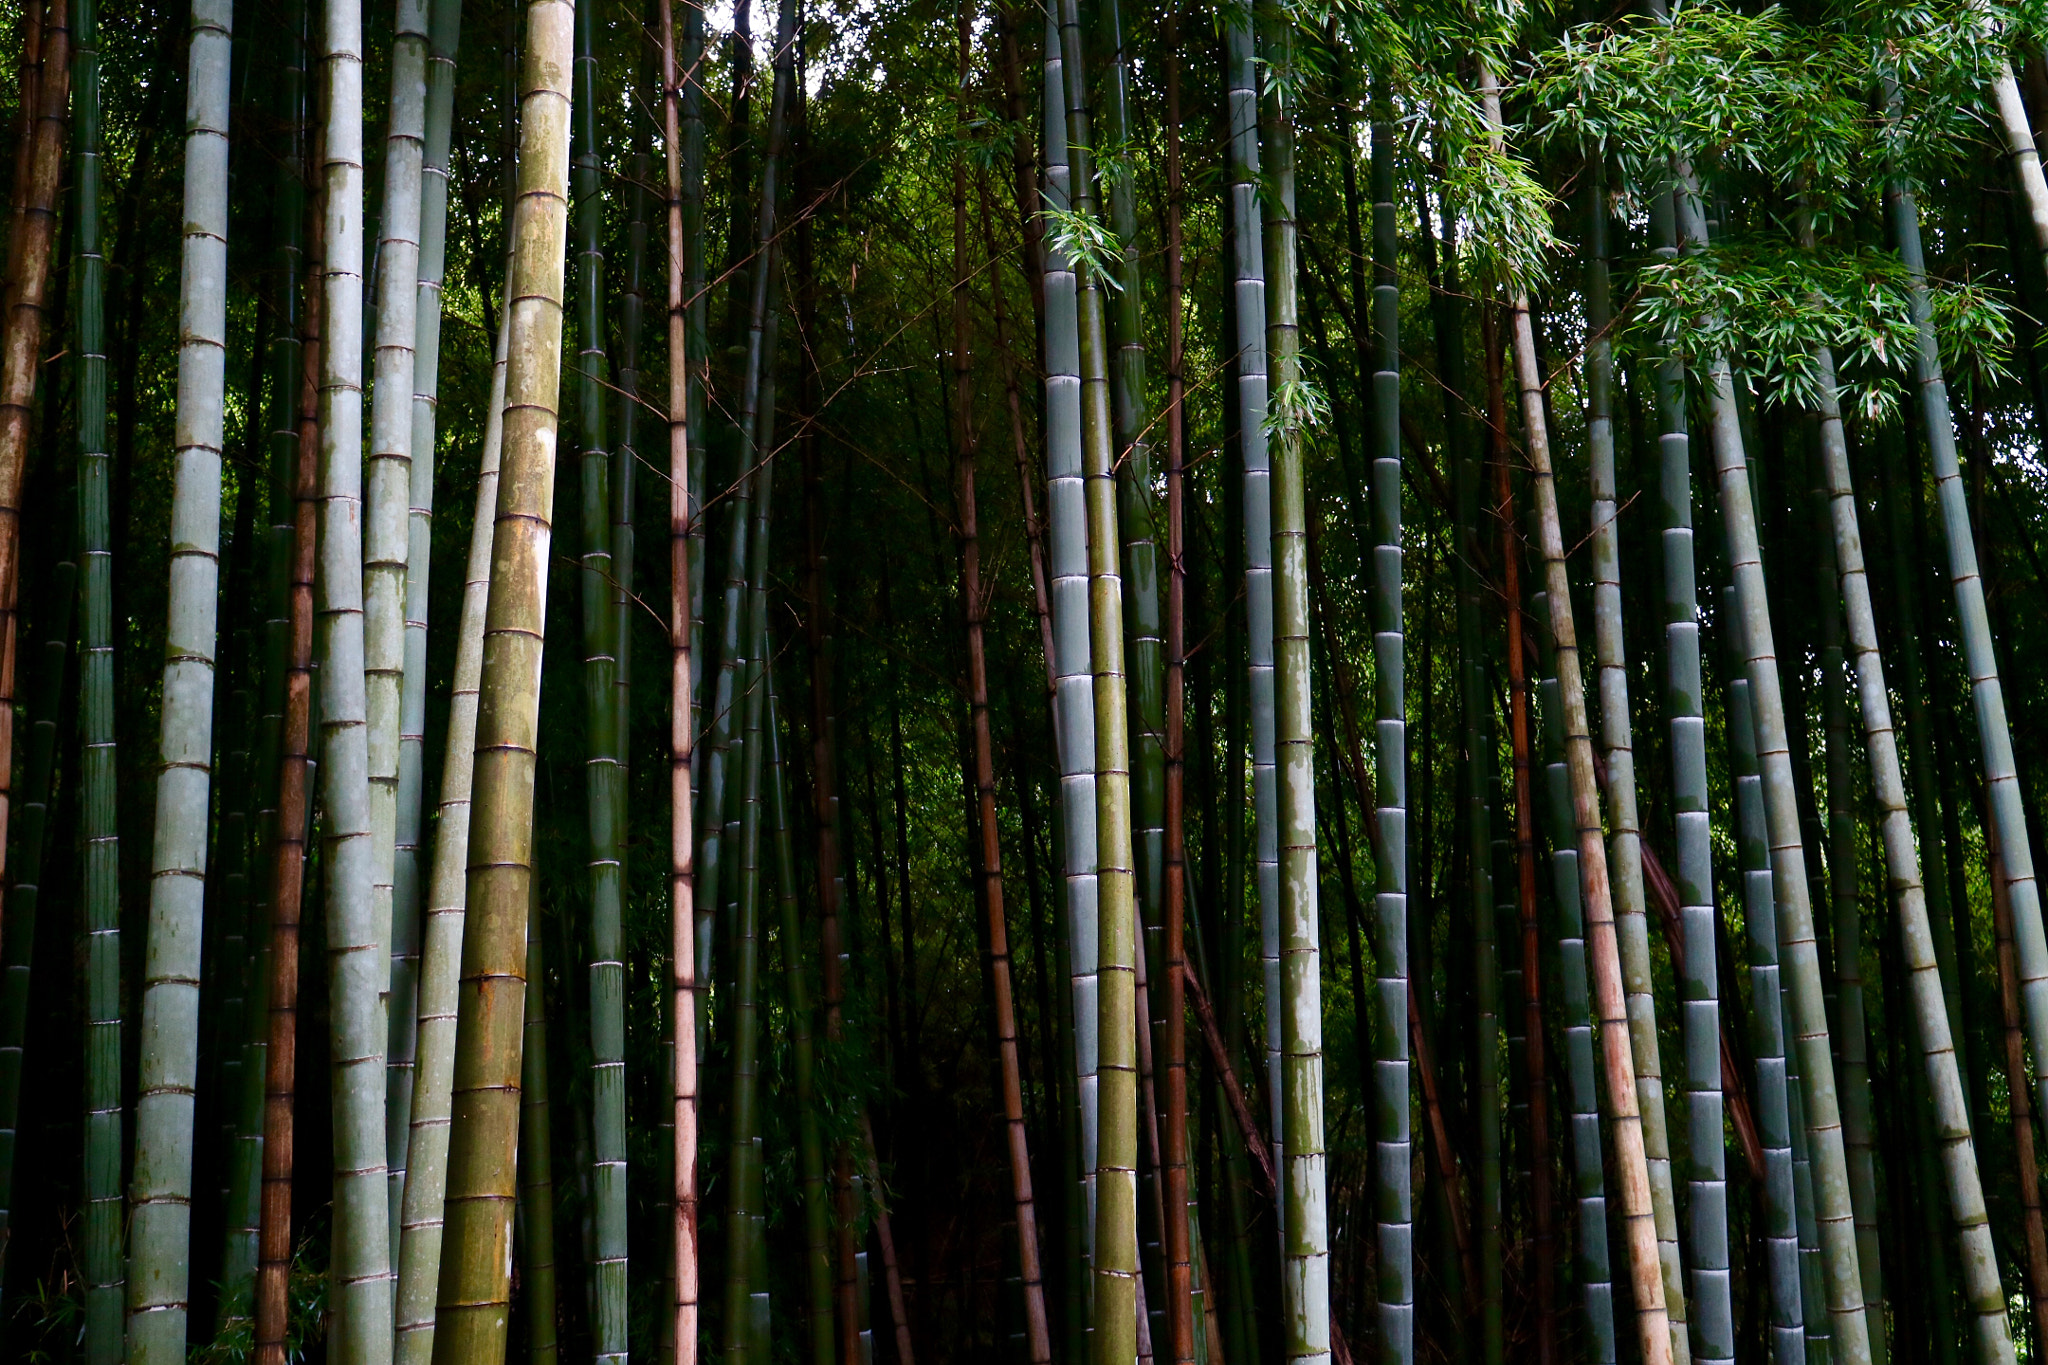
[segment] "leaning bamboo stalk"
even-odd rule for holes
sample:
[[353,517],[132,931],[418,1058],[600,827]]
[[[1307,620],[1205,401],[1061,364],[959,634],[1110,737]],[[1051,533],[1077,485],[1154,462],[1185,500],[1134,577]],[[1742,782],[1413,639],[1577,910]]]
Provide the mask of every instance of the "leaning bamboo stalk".
[[484,638],[504,427],[510,308],[501,313],[484,428],[456,646],[433,851],[421,940],[415,1067],[412,1078],[406,1184],[398,1259],[395,1360],[401,1365],[428,1365],[432,1358],[443,1242],[459,992],[467,900],[467,868]]
[[63,168],[71,71],[67,0],[51,0],[40,25],[35,21],[35,4],[28,5],[26,25],[40,49],[32,55],[40,65],[40,75],[24,84],[23,119],[23,161],[18,163],[4,297],[4,317],[0,317],[0,873],[4,873],[12,788],[16,614],[20,583],[20,521],[25,470],[47,310],[47,286],[56,228],[56,204]]
[[[2006,1365],[2014,1359],[2005,1293],[2001,1285],[1961,1077],[1949,1033],[1949,1021],[1918,862],[1866,572],[1855,497],[1834,381],[1834,357],[1824,348],[1816,356],[1823,394],[1820,449],[1825,468],[1835,563],[1841,591],[1888,880],[1897,909],[1928,1094],[1933,1100],[1932,1120],[1947,1190],[1947,1203],[1959,1244],[1965,1303],[1973,1319],[1977,1353],[1982,1365]],[[2042,1268],[2038,1213],[2029,1225],[2030,1270]],[[2005,980],[2006,948],[2001,943],[2001,980]]]
[[[440,349],[456,54],[459,44],[463,0],[432,0],[429,9],[429,42],[412,377],[406,604],[394,836],[393,921],[388,1059],[387,1149],[394,1200],[394,1262],[402,1262],[418,1055],[420,973],[425,929],[420,852],[425,781],[426,665],[434,486],[437,458]],[[487,428],[501,420],[502,389],[485,419]],[[498,389],[502,347],[494,349],[492,387]],[[466,774],[470,756],[467,746],[461,752]],[[422,1301],[431,1308],[431,1291]]]
[[[1517,295],[1513,304],[1513,352],[1536,500],[1536,521],[1546,589],[1553,607],[1550,629],[1555,643],[1574,822],[1578,835],[1594,1002],[1599,1023],[1622,1217],[1641,1352],[1648,1365],[1670,1365],[1672,1348],[1628,1022],[1584,686],[1570,597],[1562,531],[1544,407],[1543,384],[1526,293]],[[1498,150],[1504,147],[1498,92],[1491,71],[1482,66],[1480,81],[1490,134]]]
[[[225,404],[228,198],[228,125],[232,0],[194,0],[189,53],[177,400],[164,672],[135,1119],[126,1355],[140,1365],[178,1365],[185,1356],[190,1282],[194,1104],[199,1082],[200,984],[209,828]],[[84,387],[99,394],[80,437],[104,436],[106,359],[101,316],[102,274],[98,225],[99,115],[95,0],[75,0],[75,33],[81,58],[79,149],[80,342]]]
[[[316,192],[308,214],[307,282],[300,346],[299,414],[289,598],[286,690],[282,714],[277,816],[271,847],[270,990],[263,1131],[261,1214],[253,1316],[255,1365],[286,1365],[286,1331],[292,1248],[292,1203],[300,930],[311,813],[314,609],[319,509],[318,379],[321,372],[323,293],[310,285],[323,271],[324,214]],[[314,133],[310,165],[320,165],[325,134]]]
[[[1910,307],[1918,338],[1913,370],[1936,490],[1948,578],[1951,582],[1987,782],[1987,806],[1997,834],[2012,907],[2015,948],[2030,1047],[2036,1059],[2048,1058],[2048,947],[2023,800],[1967,498],[1961,475],[1938,342],[1931,314],[1915,196],[1898,181],[1885,193],[1889,219],[1911,282]],[[2048,1111],[2048,1067],[2039,1067],[2035,1081],[2037,1110]]]
[[692,769],[694,720],[692,559],[697,538],[692,497],[690,424],[691,384],[690,307],[683,282],[692,263],[685,260],[683,144],[672,0],[659,0],[666,191],[668,390],[667,396],[670,568],[670,915],[669,1008],[673,1149],[671,1233],[672,1318],[676,1365],[695,1365],[698,1351],[699,1275],[697,1240],[697,1002]]
[[506,292],[509,329],[504,435],[479,701],[467,902],[474,919],[464,933],[445,1237],[458,1254],[442,1267],[434,1357],[442,1365],[503,1358],[507,1325],[525,961],[524,927],[533,868],[533,792],[561,367],[562,284],[565,269],[569,92],[573,7],[567,0],[531,0],[527,10],[512,271]]

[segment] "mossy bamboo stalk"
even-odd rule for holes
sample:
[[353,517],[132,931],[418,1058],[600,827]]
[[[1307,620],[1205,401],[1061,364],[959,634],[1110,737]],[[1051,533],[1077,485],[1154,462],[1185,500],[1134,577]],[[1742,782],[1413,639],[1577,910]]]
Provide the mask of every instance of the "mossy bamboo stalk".
[[[396,821],[394,831],[392,978],[388,1051],[387,1148],[394,1197],[394,1254],[401,1280],[418,1052],[421,955],[427,926],[422,895],[422,806],[424,800],[428,622],[434,488],[438,450],[439,368],[456,61],[463,0],[431,0],[413,357],[404,657],[401,694]],[[502,424],[502,391],[485,416],[486,427]],[[422,1310],[431,1309],[433,1275],[419,1284]],[[502,350],[494,350],[492,388],[498,388]],[[474,730],[461,751],[466,781]],[[450,968],[459,960],[459,948],[453,948]],[[448,1093],[444,1082],[435,1091],[437,1098]]]
[[525,976],[524,930],[533,868],[533,789],[561,366],[562,291],[566,244],[569,90],[574,12],[569,0],[532,0],[527,9],[512,270],[507,289],[509,332],[504,436],[480,688],[462,982],[460,988],[445,1235],[459,1253],[443,1260],[433,1358],[442,1365],[502,1362],[506,1337],[521,1027]]
[[[323,292],[314,285],[323,271],[324,212],[318,189],[308,204],[305,304],[301,315],[298,437],[294,476],[285,693],[282,707],[276,828],[270,845],[270,976],[263,1126],[261,1206],[253,1317],[255,1365],[286,1365],[288,1299],[292,1252],[292,1210],[300,936],[312,799],[312,727],[315,590],[320,507],[319,390]],[[315,131],[307,166],[320,164],[325,133]]]
[[[1333,1358],[1322,1045],[1321,967],[1311,701],[1308,509],[1305,487],[1306,404],[1299,396],[1303,380],[1299,349],[1294,110],[1281,98],[1277,75],[1269,81],[1261,127],[1272,180],[1265,230],[1269,375],[1279,420],[1272,452],[1272,498],[1276,801],[1279,866],[1280,992],[1267,998],[1267,1011],[1281,1015],[1282,1087],[1281,1274],[1285,1356],[1291,1361],[1324,1362]],[[1399,446],[1383,438],[1375,462],[1375,652],[1382,684],[1379,701],[1380,830],[1385,847],[1405,845],[1405,732],[1390,733],[1388,680],[1401,677]],[[1391,147],[1375,165],[1375,203],[1375,394],[1382,408],[1397,400],[1399,380],[1397,303],[1392,250]],[[1269,4],[1260,13],[1261,43],[1274,70],[1291,74],[1294,58],[1293,20]],[[1393,892],[1405,907],[1405,880],[1395,859],[1381,863],[1380,913],[1390,916]],[[1382,922],[1380,943],[1392,944],[1397,930]]]
[[453,669],[434,846],[423,927],[405,1206],[402,1211],[397,1294],[395,1359],[399,1365],[428,1365],[432,1358],[443,1244],[459,991],[467,901],[467,861],[472,808],[477,722],[504,426],[510,308],[501,312],[484,428]]
[[[1088,530],[1084,486],[1082,395],[1077,264],[1054,234],[1044,237],[1044,420],[1047,491],[1046,534],[1053,640],[1055,750],[1060,767],[1059,804],[1080,1141],[1084,1257],[1092,1253],[1098,1111],[1097,919],[1099,901],[1095,757],[1097,725],[1092,683],[1093,661],[1089,623]],[[1046,165],[1044,193],[1050,210],[1066,213],[1072,206],[1065,68],[1056,10],[1048,7],[1044,38],[1043,131]]]
[[[1832,533],[1832,561],[1839,578],[1850,661],[1853,667],[1889,888],[1896,905],[1924,1069],[1950,1214],[1959,1244],[1964,1290],[1979,1360],[1989,1365],[2012,1361],[2014,1350],[1958,1062],[1948,1038],[1949,1019],[1910,819],[1863,554],[1857,507],[1837,397],[1832,354],[1822,349],[1816,357],[1823,384],[1820,445]],[[2039,1274],[2047,1269],[2037,1208],[2026,1229],[2035,1291],[2040,1292]],[[1882,1326],[1882,1286],[1874,1272],[1866,1278],[1866,1311],[1879,1315],[1873,1325],[1873,1342]],[[2031,1120],[2014,1104],[2015,1126],[2026,1130],[2019,1149],[2024,1153],[2031,1140]],[[2000,943],[2002,987],[2012,965],[2008,948]],[[2029,1171],[2021,1172],[2023,1202]],[[1994,896],[1995,920],[2003,909]],[[1844,940],[1838,931],[1838,961]]]
[[2002,869],[1993,868],[1991,877],[2001,1001],[2004,1062],[2011,1096],[2015,1151],[2026,1258],[2025,1280],[2027,1297],[2036,1334],[2048,1323],[2048,1235],[2044,1235],[2036,1151],[2036,1138],[2024,1052],[2024,1031],[2018,999],[2016,963],[2012,945],[2009,898],[2003,892]]
[[[180,1365],[185,1357],[190,1286],[194,1103],[199,1085],[200,984],[211,804],[214,693],[220,566],[221,473],[226,399],[229,61],[233,0],[194,0],[189,51],[176,429],[170,535],[171,545],[154,832],[139,1044],[127,1287],[127,1359],[148,1365]],[[79,435],[87,449],[104,441],[106,359],[102,320],[103,262],[98,246],[99,84],[96,0],[72,0],[77,59],[79,315],[81,386],[91,411]]]

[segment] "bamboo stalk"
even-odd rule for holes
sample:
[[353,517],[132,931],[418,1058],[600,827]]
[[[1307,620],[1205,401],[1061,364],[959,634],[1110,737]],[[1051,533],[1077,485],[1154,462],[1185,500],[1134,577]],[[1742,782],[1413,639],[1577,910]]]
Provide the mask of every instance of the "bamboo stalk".
[[554,1193],[543,933],[541,929],[538,877],[532,879],[526,930],[528,976],[525,983],[519,1120],[518,1225],[529,1365],[554,1365],[558,1359],[557,1290],[554,1226]]
[[[177,402],[164,669],[135,1118],[134,1171],[130,1210],[126,1357],[142,1365],[182,1365],[186,1349],[190,1280],[194,1104],[199,1082],[200,984],[211,805],[214,694],[220,567],[221,472],[226,398],[229,58],[233,13],[231,0],[195,0],[189,53]],[[79,335],[82,388],[92,394],[80,433],[85,459],[95,458],[105,438],[105,354],[98,213],[100,88],[96,0],[74,0],[74,37],[78,62],[78,167]]]
[[503,1358],[509,1303],[510,1242],[525,970],[524,926],[531,890],[533,780],[561,367],[561,302],[566,240],[569,90],[573,8],[563,0],[532,0],[527,9],[527,41],[520,101],[520,150],[512,235],[516,246],[507,289],[509,332],[504,436],[479,703],[467,904],[476,921],[464,931],[445,1237],[459,1254],[443,1266],[433,1358],[444,1365]]
[[[953,177],[953,339],[956,515],[961,554],[960,590],[968,656],[968,684],[972,738],[972,782],[979,838],[978,863],[987,928],[1005,1131],[1024,1302],[1026,1350],[1032,1365],[1050,1365],[1052,1350],[1038,1243],[1037,1215],[1024,1110],[1023,1085],[1013,995],[996,794],[985,643],[986,599],[982,582],[975,476],[978,436],[973,419],[971,285],[967,251],[966,157],[956,156]],[[956,10],[956,39],[964,126],[973,14],[969,3]],[[830,1365],[830,1350],[823,1350],[819,1365]]]
[[[298,443],[294,484],[294,534],[290,575],[288,668],[282,718],[278,807],[271,854],[269,1001],[263,1129],[261,1214],[254,1305],[254,1359],[257,1365],[286,1365],[289,1280],[292,1262],[292,1203],[300,928],[311,817],[314,606],[320,503],[319,385],[324,309],[323,292],[312,285],[324,271],[325,214],[320,187],[308,202],[305,305],[301,315]],[[308,165],[322,164],[325,133],[315,128]]]

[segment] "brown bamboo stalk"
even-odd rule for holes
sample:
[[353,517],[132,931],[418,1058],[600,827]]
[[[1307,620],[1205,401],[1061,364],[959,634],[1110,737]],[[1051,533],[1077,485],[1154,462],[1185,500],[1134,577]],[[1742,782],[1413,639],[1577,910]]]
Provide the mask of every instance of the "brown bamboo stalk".
[[[309,812],[314,597],[320,504],[318,411],[322,321],[323,195],[309,195],[304,278],[310,282],[303,302],[293,552],[289,606],[289,643],[275,836],[271,845],[270,1002],[263,1126],[262,1183],[254,1305],[254,1360],[257,1365],[285,1365],[292,1241],[291,1204],[294,1164],[294,1127],[299,944]],[[323,134],[314,132],[312,165],[322,163]]]
[[[957,453],[956,495],[961,543],[961,595],[968,647],[974,783],[980,836],[980,869],[987,917],[1004,1112],[1025,1307],[1026,1345],[1032,1365],[1049,1365],[1051,1355],[1025,1119],[1003,891],[984,634],[986,608],[981,581],[975,477],[978,436],[973,417],[970,268],[968,260],[967,165],[964,153],[955,159],[953,182],[954,237],[953,340],[955,441]],[[962,120],[965,124],[971,47],[971,4],[964,0],[957,9],[956,31]]]
[[2027,1292],[2037,1336],[2048,1323],[2048,1234],[2044,1234],[2030,1083],[2026,1073],[2009,884],[2004,874],[1994,822],[1986,821],[1990,885],[1992,889],[2003,1033],[2003,1057],[2008,1082],[2026,1252],[2025,1269]]
[[38,104],[43,32],[42,6],[37,3],[23,4],[20,16],[22,49],[17,104],[21,121],[18,129],[17,148],[9,207],[7,272],[1,297],[11,296],[14,274],[20,262],[20,244],[33,177],[35,138],[38,120],[33,116]]
[[1168,1340],[1174,1365],[1193,1365],[1195,1358],[1192,1255],[1188,1214],[1187,1081],[1184,936],[1186,859],[1184,819],[1185,742],[1184,365],[1179,79],[1177,6],[1168,7],[1165,24],[1166,80],[1166,214],[1165,253],[1167,350],[1166,487],[1168,577],[1166,613],[1165,779],[1165,876],[1164,937],[1167,971],[1163,1039],[1165,1049],[1164,1184]]
[[51,0],[42,27],[40,72],[34,82],[36,104],[25,193],[20,198],[5,304],[4,335],[0,335],[0,878],[4,878],[12,790],[15,671],[21,500],[47,308],[47,285],[56,224],[56,204],[68,127],[69,49],[67,0]]
[[680,95],[671,0],[659,0],[658,14],[665,141],[669,373],[668,406],[671,571],[670,634],[671,662],[671,903],[670,1006],[673,1125],[671,1243],[672,1315],[676,1365],[696,1365],[698,1346],[699,1297],[697,1160],[698,1085],[692,776],[691,604],[689,570],[692,533],[689,500],[687,311],[682,203]]

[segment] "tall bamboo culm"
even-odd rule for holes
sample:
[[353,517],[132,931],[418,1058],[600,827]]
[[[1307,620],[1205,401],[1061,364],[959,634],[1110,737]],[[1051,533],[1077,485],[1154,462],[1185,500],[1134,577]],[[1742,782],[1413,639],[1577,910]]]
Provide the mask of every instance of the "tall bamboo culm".
[[433,1359],[441,1365],[502,1362],[506,1342],[525,969],[525,929],[533,870],[533,791],[561,366],[563,277],[565,269],[569,111],[574,9],[569,0],[534,0],[527,6],[511,275],[507,287],[508,336],[504,432],[480,684],[465,934],[458,1014],[445,1239],[457,1252],[442,1262]]
[[[1861,541],[1858,511],[1834,380],[1834,357],[1824,348],[1815,355],[1823,393],[1819,444],[1829,511],[1834,565],[1842,598],[1848,649],[1859,703],[1885,869],[1900,926],[1915,1038],[1920,1046],[1949,1209],[1957,1237],[1965,1300],[1980,1365],[2009,1365],[2015,1355],[1960,1071],[1949,1032],[1949,1021],[1910,817]],[[1872,1275],[1870,1312],[1875,1340],[1882,1324],[1881,1286]]]
[[[139,1055],[129,1260],[127,1359],[148,1365],[180,1365],[185,1355],[190,1277],[194,1100],[198,1089],[202,926],[207,880],[225,400],[228,198],[228,119],[232,0],[194,0],[189,51],[177,404],[170,538],[171,547],[155,824]],[[80,55],[79,102],[85,125],[79,185],[82,385],[103,421],[106,375],[101,313],[102,273],[98,227],[98,94],[96,0],[74,0],[75,37]]]
[[[1631,1046],[1584,689],[1568,586],[1554,472],[1551,463],[1541,375],[1527,296],[1518,292],[1512,307],[1512,351],[1536,499],[1536,518],[1545,589],[1552,604],[1551,633],[1555,644],[1569,786],[1577,837],[1593,1001],[1599,1026],[1622,1220],[1640,1347],[1647,1365],[1669,1365],[1672,1349]],[[1481,65],[1480,87],[1491,138],[1498,152],[1504,149],[1498,90],[1491,70]]]
[[576,396],[580,440],[580,589],[587,751],[584,765],[590,906],[589,1010],[592,1125],[591,1216],[595,1237],[591,1269],[593,1352],[600,1365],[617,1365],[627,1353],[627,1181],[623,935],[623,849],[626,793],[617,691],[620,617],[613,604],[616,569],[613,547],[605,317],[604,198],[602,187],[595,6],[580,3],[575,16],[572,176],[576,293]]
[[[1095,761],[1096,729],[1089,622],[1087,510],[1083,488],[1082,397],[1077,266],[1051,235],[1046,236],[1043,274],[1046,474],[1047,480],[1046,538],[1053,639],[1055,749],[1060,767],[1061,839],[1079,1117],[1085,1255],[1092,1254],[1098,1109],[1097,921],[1099,900]],[[1046,162],[1045,195],[1049,208],[1063,212],[1072,208],[1064,63],[1056,7],[1048,7],[1044,34],[1043,135]]]
[[[685,280],[696,261],[685,234],[685,169],[688,161],[682,135],[684,93],[679,84],[672,0],[658,0],[666,187],[668,392],[667,409],[671,594],[668,624],[670,659],[670,951],[668,991],[672,1106],[671,1315],[676,1365],[695,1365],[698,1353],[699,1278],[697,1228],[698,1077],[694,889],[693,757],[695,753],[693,559],[697,542],[691,438],[691,310],[696,304],[685,292]],[[701,30],[702,10],[687,0],[693,23]],[[687,75],[694,96],[695,71]]]
[[396,992],[418,950],[417,919],[396,913],[396,866],[409,573],[413,419],[430,0],[396,0],[389,58],[389,96],[374,265],[367,459],[363,473],[363,634],[368,790],[373,856],[372,903],[384,1028],[380,1051],[387,1072],[379,1121],[384,1130],[389,1254],[395,1257],[400,1240],[408,1126],[402,1117],[410,1102],[411,1069],[397,1055],[413,1030]]
[[398,1258],[395,1359],[399,1365],[427,1365],[432,1359],[444,1235],[452,1088],[456,1061],[457,1019],[467,901],[467,863],[471,820],[478,708],[504,425],[510,308],[501,313],[483,435],[457,637],[433,852],[422,928],[415,1066],[412,1077],[406,1183]]
[[[462,0],[430,0],[426,100],[410,414],[411,430],[404,652],[398,752],[396,821],[394,829],[393,916],[387,1110],[388,1155],[394,1199],[393,1257],[401,1278],[419,1046],[420,976],[425,937],[433,864],[422,867],[423,807],[425,796],[426,661],[434,487],[438,450],[439,367],[456,58],[462,17]],[[486,429],[501,421],[500,347],[495,351],[491,387],[498,392],[485,415]],[[473,739],[473,722],[467,746],[455,748],[459,735],[450,733],[448,754],[460,754],[466,776]],[[459,620],[457,653],[472,638]],[[431,1279],[422,1302],[431,1307]],[[445,1082],[434,1093],[447,1094]]]
[[[1659,427],[1658,494],[1662,528],[1665,665],[1663,690],[1670,753],[1677,889],[1685,958],[1681,995],[1688,1112],[1689,1212],[1695,1361],[1700,1365],[1728,1365],[1735,1351],[1727,1197],[1718,987],[1718,915],[1715,907],[1702,682],[1689,433],[1682,362],[1669,357],[1658,361],[1654,382]],[[1658,259],[1673,260],[1678,250],[1671,188],[1665,184],[1651,201],[1651,231]]]

